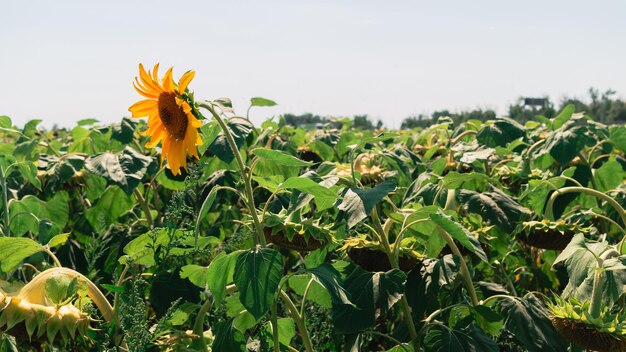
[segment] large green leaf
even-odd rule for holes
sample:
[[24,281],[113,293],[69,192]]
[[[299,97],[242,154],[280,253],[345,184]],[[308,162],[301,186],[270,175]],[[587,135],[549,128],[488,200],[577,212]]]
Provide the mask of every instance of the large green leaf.
[[[572,239],[568,245],[555,260],[553,265],[557,267],[563,264],[566,268],[569,281],[562,293],[563,298],[573,297],[582,301],[589,300],[592,294],[594,282],[594,276],[597,266],[596,256],[598,256],[608,248],[607,242],[595,243],[588,243],[581,232]],[[624,293],[623,288],[626,283],[626,271],[620,269],[618,265],[621,262],[616,258],[613,262],[608,262],[609,265],[617,265],[613,269],[604,271],[603,275],[600,276],[600,287],[604,303],[610,306],[620,298]]]
[[406,278],[406,274],[397,269],[386,272],[378,272],[374,273],[365,271],[357,266],[345,282],[345,288],[350,294],[353,305],[342,304],[333,306],[333,320],[336,333],[349,334],[359,332],[373,326],[376,318],[381,314],[385,314],[404,294]]
[[240,293],[240,300],[243,306],[257,319],[261,318],[270,308],[275,297],[283,272],[283,262],[282,255],[278,252],[269,248],[254,247],[256,248],[244,252],[239,255],[236,261],[233,279]]
[[73,155],[69,154],[58,160],[51,162],[46,174],[50,177],[46,184],[46,192],[55,192],[63,186],[70,179],[81,171],[85,164],[85,158],[80,155]]
[[522,299],[505,299],[500,302],[500,312],[504,319],[504,329],[510,332],[515,340],[527,351],[532,352],[566,352],[569,345],[558,333],[554,328],[550,320],[550,313],[540,300],[530,293]]
[[571,119],[576,109],[574,104],[567,104],[552,121],[552,125],[553,129],[558,129],[569,120]]
[[[246,139],[253,133],[255,129],[251,122],[244,118],[237,117],[229,118],[226,123],[231,132],[232,135],[238,148],[242,147]],[[208,149],[211,153],[223,161],[229,163],[234,160],[234,155],[229,146],[225,136],[222,131],[209,146]]]
[[626,153],[626,126],[611,126],[609,129],[609,139],[615,146],[618,149],[624,153]]
[[9,272],[19,265],[24,259],[36,253],[43,251],[44,249],[40,244],[28,238],[18,237],[0,237],[0,269],[4,272]]
[[524,127],[512,119],[506,118],[499,118],[491,124],[486,125],[482,128],[481,128],[477,134],[477,138],[478,142],[492,148],[500,146],[504,147],[507,144],[525,135]]
[[539,155],[548,153],[558,162],[562,165],[566,165],[577,156],[586,145],[594,144],[595,139],[587,126],[586,120],[580,116],[569,120],[558,129],[548,136],[544,145],[539,151]]
[[281,188],[290,189],[296,189],[301,192],[307,193],[313,196],[318,210],[319,211],[325,210],[331,208],[335,203],[338,197],[336,193],[330,189],[310,179],[300,176],[302,177],[293,177],[286,180],[281,186]]
[[613,158],[606,162],[600,167],[596,170],[593,176],[595,178],[598,191],[605,192],[613,189],[620,185],[624,180],[624,172],[622,167],[620,163]]
[[343,198],[342,202],[337,208],[342,211],[343,217],[346,218],[349,229],[354,226],[367,217],[371,212],[375,205],[379,203],[383,198],[396,189],[396,185],[390,181],[386,181],[377,185],[371,189],[364,190],[356,188],[352,188],[348,189]]
[[130,210],[134,204],[132,197],[117,186],[109,186],[92,208],[88,209],[85,215],[88,221],[95,230],[99,233],[104,233],[109,226],[114,223],[124,214]]
[[270,149],[260,148],[252,149],[252,153],[261,159],[266,160],[279,165],[295,167],[301,167],[308,166],[312,165],[312,163],[301,160],[294,156],[288,154],[282,151]]
[[453,238],[470,251],[478,256],[482,261],[488,262],[487,256],[477,240],[474,237],[467,229],[460,224],[456,222],[450,217],[441,212],[430,214],[430,218]]
[[212,261],[207,270],[207,285],[214,297],[217,304],[219,304],[224,297],[226,285],[233,281],[234,277],[235,264],[241,251],[237,251],[227,254],[221,254]]
[[330,294],[334,304],[352,304],[349,298],[349,295],[344,288],[340,273],[331,265],[327,263],[324,263],[307,271],[311,273],[314,280],[325,288]]
[[106,179],[109,184],[117,185],[128,194],[132,194],[135,189],[139,184],[148,170],[148,168],[152,161],[152,158],[142,155],[130,147],[126,147],[121,153],[117,154],[106,152],[89,158],[86,163],[86,167],[89,171]]
[[48,201],[43,201],[32,195],[28,195],[17,201],[10,202],[9,212],[11,220],[11,232],[13,236],[23,236],[27,231],[38,235],[40,223],[47,220],[56,226],[60,232],[66,226],[69,216],[69,197],[67,193],[63,191],[57,193]]
[[[306,299],[315,303],[325,308],[332,308],[333,300],[328,290],[318,282],[313,279],[310,274],[298,274],[296,275],[291,275],[288,280],[289,287],[296,293],[302,297],[308,286],[308,290]],[[308,283],[313,280],[310,285]]]
[[500,350],[497,344],[481,330],[473,325],[460,330],[454,329],[445,329],[439,328],[431,329],[424,341],[424,346],[427,351],[440,352],[497,352]]
[[242,332],[235,328],[233,317],[218,323],[215,328],[215,338],[211,346],[211,351],[245,351],[246,349],[245,338]]
[[529,209],[521,205],[514,199],[496,188],[493,188],[491,192],[485,192],[479,193],[465,190],[461,190],[458,195],[459,201],[465,204],[470,212],[480,214],[484,219],[508,232],[512,232],[521,221],[530,217],[531,213]]
[[[188,254],[194,250],[194,237],[191,231],[187,231],[180,229],[157,228],[139,236],[128,243],[122,251],[126,254],[118,260],[123,263],[130,263],[147,266],[147,267],[155,265],[155,255],[163,253],[162,248],[169,248],[168,254],[172,256],[178,256]],[[203,241],[204,246],[208,245],[207,241]]]

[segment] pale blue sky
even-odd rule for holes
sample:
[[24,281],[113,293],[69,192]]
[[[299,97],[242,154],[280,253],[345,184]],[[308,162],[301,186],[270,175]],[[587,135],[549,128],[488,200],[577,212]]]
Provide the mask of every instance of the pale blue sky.
[[0,4],[0,114],[10,115],[18,126],[32,118],[44,119],[46,125],[70,126],[79,119],[93,117],[105,122],[116,121],[128,114],[127,107],[139,98],[131,86],[139,61],[148,66],[160,61],[162,67],[174,65],[177,77],[190,68],[196,70],[196,77],[189,87],[201,98],[231,97],[239,114],[244,114],[250,97],[260,96],[277,100],[278,107],[255,110],[252,115],[255,121],[285,112],[339,115],[369,114],[374,119],[382,118],[388,127],[397,127],[405,116],[441,109],[494,108],[500,113],[520,96],[537,96],[548,94],[558,99],[566,95],[584,97],[589,86],[616,89],[623,98],[626,94],[626,1],[392,1],[103,1],[98,4],[88,1],[6,1]]

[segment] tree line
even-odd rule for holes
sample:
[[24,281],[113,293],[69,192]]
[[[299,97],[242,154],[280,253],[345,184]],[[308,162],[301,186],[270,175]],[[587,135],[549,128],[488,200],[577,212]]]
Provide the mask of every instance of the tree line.
[[[616,91],[611,89],[601,92],[597,89],[591,87],[587,93],[587,97],[583,99],[567,97],[557,103],[547,96],[543,96],[543,106],[526,106],[524,98],[520,98],[513,104],[509,105],[506,116],[523,123],[538,115],[552,119],[565,105],[574,104],[577,112],[584,112],[596,121],[607,124],[626,123],[626,101],[618,97]],[[339,128],[348,126],[354,128],[365,130],[371,130],[383,127],[382,120],[373,121],[366,115],[356,115],[351,118],[336,118],[307,113],[299,115],[287,113],[283,115],[286,124],[311,129],[319,128],[327,123]],[[449,117],[457,124],[473,119],[483,121],[497,118],[494,110],[477,108],[469,111],[459,111],[453,112],[447,109],[438,110],[429,115],[425,114],[420,114],[406,117],[401,124],[401,129],[409,129],[429,126],[437,122],[440,117]]]

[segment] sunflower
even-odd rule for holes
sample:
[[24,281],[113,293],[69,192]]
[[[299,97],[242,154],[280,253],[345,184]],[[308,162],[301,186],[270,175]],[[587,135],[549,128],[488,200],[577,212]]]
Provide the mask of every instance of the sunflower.
[[158,74],[159,63],[155,65],[152,73],[144,69],[143,65],[139,63],[139,77],[135,77],[134,87],[137,92],[147,99],[142,100],[132,105],[129,110],[134,118],[148,117],[148,129],[142,132],[142,136],[150,136],[150,140],[146,144],[146,148],[152,148],[161,142],[161,163],[167,158],[168,165],[174,175],[180,174],[180,167],[187,168],[186,156],[189,155],[199,159],[196,146],[203,144],[197,129],[203,124],[192,114],[192,108],[183,96],[188,85],[194,77],[195,71],[189,71],[184,74],[176,85],[172,77],[172,68],[168,69],[163,78],[159,81]]

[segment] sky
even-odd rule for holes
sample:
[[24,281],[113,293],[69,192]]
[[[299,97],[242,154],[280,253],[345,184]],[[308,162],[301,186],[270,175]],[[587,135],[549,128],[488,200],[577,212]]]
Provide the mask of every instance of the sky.
[[250,113],[254,123],[284,113],[311,113],[336,116],[368,115],[374,120],[381,119],[388,128],[397,128],[405,117],[441,109],[458,110],[489,107],[504,116],[507,106],[522,96],[550,96],[558,101],[567,95],[584,98],[589,87],[617,90],[620,97],[626,96],[626,1],[462,1],[344,0],[194,1],[5,1],[0,2],[0,115],[9,115],[19,127],[32,118],[42,119],[45,126],[71,127],[79,119],[95,118],[107,124],[129,115],[127,108],[141,97],[131,87],[139,62],[151,68],[158,61],[162,67],[174,66],[175,80],[190,68],[197,72],[190,86],[198,99],[230,97],[238,114],[245,114],[250,98],[258,96],[275,100],[280,105],[270,108],[256,108]]

